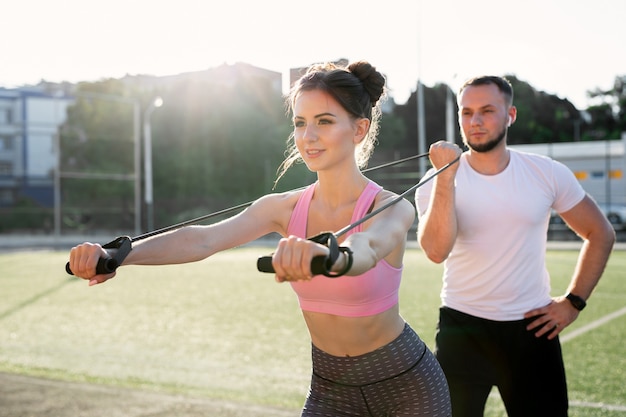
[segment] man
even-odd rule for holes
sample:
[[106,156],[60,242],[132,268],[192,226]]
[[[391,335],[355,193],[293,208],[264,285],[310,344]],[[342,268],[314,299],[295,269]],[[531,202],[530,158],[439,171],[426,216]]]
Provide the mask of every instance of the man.
[[[567,386],[558,334],[576,319],[602,275],[615,240],[614,230],[596,204],[584,191],[570,170],[562,164],[544,156],[522,153],[507,147],[507,130],[517,117],[511,84],[502,77],[484,76],[468,80],[458,93],[459,121],[464,142],[469,150],[463,153],[459,161],[415,192],[419,216],[418,241],[428,258],[437,264],[445,261],[442,296],[435,351],[449,382],[454,417],[482,416],[492,385],[498,387],[509,416],[531,417],[548,416],[568,416]],[[551,298],[549,277],[545,263],[547,231],[551,210],[555,210],[581,238],[583,243],[566,295]],[[462,153],[458,146],[441,141],[430,146],[430,158],[436,170]]]

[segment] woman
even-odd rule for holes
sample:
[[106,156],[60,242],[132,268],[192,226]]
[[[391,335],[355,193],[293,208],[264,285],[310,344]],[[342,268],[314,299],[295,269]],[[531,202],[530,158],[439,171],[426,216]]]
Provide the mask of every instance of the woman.
[[[385,78],[367,62],[360,61],[343,68],[330,64],[315,65],[294,85],[286,101],[293,117],[290,154],[283,163],[279,179],[296,160],[302,159],[309,169],[317,173],[317,181],[306,189],[267,195],[259,199],[243,212],[219,223],[207,226],[189,226],[137,242],[122,265],[160,265],[198,261],[220,251],[238,246],[273,232],[283,235],[272,257],[272,264],[277,282],[289,281],[297,295],[312,342],[313,376],[301,416],[450,416],[449,392],[445,378],[433,355],[399,314],[398,295],[407,233],[414,220],[415,210],[407,200],[402,199],[343,235],[339,242],[341,249],[327,274],[339,277],[314,275],[311,269],[312,258],[319,256],[329,257],[329,247],[306,238],[328,231],[339,230],[396,198],[396,194],[386,191],[363,175],[360,169],[366,164],[373,150],[380,116],[380,99],[385,95]],[[95,266],[99,258],[109,256],[98,244],[83,243],[70,251],[70,267],[74,274],[89,281],[90,285],[100,284],[116,274],[95,275]]]

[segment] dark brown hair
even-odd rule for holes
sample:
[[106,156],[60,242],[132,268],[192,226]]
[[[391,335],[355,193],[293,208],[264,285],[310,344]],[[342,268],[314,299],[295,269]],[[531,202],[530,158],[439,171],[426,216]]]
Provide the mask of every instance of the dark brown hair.
[[506,78],[497,76],[482,75],[480,76],[474,77],[466,81],[462,85],[459,90],[459,95],[466,87],[471,86],[489,85],[490,84],[496,85],[500,92],[505,96],[506,102],[510,107],[513,102],[513,98],[514,94],[512,85]]
[[[304,91],[321,90],[332,96],[354,119],[365,118],[370,119],[370,127],[368,132],[358,148],[356,156],[357,163],[360,168],[366,167],[374,149],[378,132],[381,114],[380,101],[386,96],[385,77],[366,61],[358,61],[344,67],[331,63],[316,64],[309,67],[305,74],[293,85],[285,100],[289,113],[292,112],[297,97]],[[279,168],[277,182],[294,163],[302,161],[294,142],[293,131],[288,139],[288,148],[286,152],[286,158]]]

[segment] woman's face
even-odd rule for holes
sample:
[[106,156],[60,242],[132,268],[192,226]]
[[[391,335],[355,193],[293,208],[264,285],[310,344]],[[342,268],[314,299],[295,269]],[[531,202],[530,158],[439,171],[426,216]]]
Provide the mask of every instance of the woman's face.
[[351,160],[353,163],[355,147],[364,137],[363,121],[368,119],[354,119],[332,96],[321,90],[302,91],[296,98],[293,108],[294,140],[301,157],[311,171],[318,171],[331,168],[342,162]]

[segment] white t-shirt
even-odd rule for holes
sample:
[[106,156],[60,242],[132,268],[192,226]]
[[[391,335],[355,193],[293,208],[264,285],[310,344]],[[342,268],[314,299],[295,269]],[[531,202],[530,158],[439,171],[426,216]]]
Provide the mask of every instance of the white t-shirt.
[[[467,161],[467,153],[462,155],[455,180],[455,201],[458,226],[458,234],[453,248],[444,264],[443,284],[441,295],[443,305],[475,316],[498,321],[521,320],[525,312],[550,303],[550,279],[545,264],[547,229],[552,208],[559,213],[571,209],[584,198],[585,192],[571,171],[564,165],[547,157],[520,152],[509,148],[510,161],[506,169],[496,175],[482,175],[473,170]],[[434,181],[430,181],[416,190],[416,203],[420,217],[427,209]],[[432,174],[432,169],[424,178]]]

